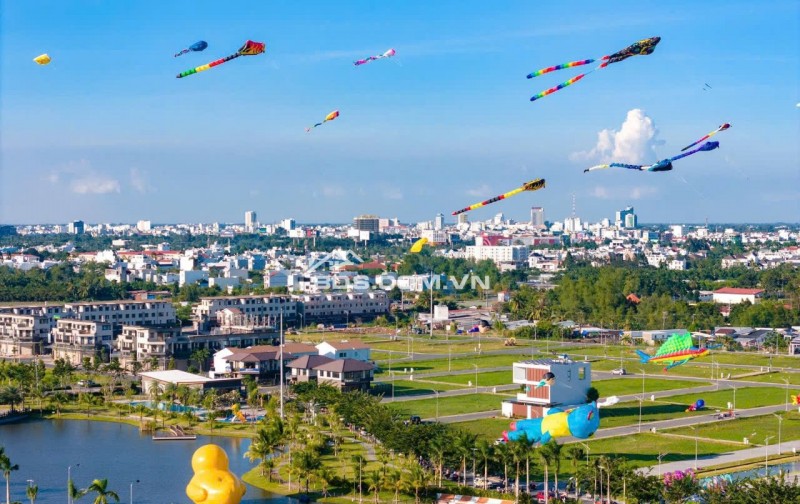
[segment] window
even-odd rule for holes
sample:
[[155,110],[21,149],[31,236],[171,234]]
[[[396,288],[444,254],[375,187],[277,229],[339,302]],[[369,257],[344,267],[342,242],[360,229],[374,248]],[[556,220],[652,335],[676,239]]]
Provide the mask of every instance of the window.
[[579,368],[578,379],[580,380],[584,380],[585,378],[585,372],[586,368],[585,367],[581,367]]

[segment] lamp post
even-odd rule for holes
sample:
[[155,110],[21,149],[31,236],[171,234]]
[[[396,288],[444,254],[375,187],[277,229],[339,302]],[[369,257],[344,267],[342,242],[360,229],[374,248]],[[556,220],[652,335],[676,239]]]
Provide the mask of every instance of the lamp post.
[[588,445],[584,443],[580,442],[578,443],[585,447],[587,451],[586,454],[586,458],[587,468],[589,464],[589,459],[590,449],[589,445]]
[[130,504],[133,504],[133,484],[141,482],[138,479],[130,483]]
[[785,411],[788,412],[789,396],[789,380],[785,378],[781,380],[785,383]]
[[[73,500],[72,499],[71,487],[72,482],[71,477],[71,467],[73,466],[68,466],[68,486],[67,490],[68,494],[68,504],[72,504]],[[75,464],[76,468],[80,466],[79,462],[78,464]]]
[[478,391],[478,365],[476,364],[472,364],[472,365],[475,369],[475,388],[476,394]]
[[695,456],[694,471],[697,471],[698,461],[698,438],[696,433],[696,429],[693,425],[688,427],[693,431],[694,435],[695,445]]
[[645,372],[644,368],[641,368],[642,374],[642,394],[639,401],[639,413],[638,432],[641,433],[642,415],[642,407],[645,396]]
[[767,436],[765,439],[765,476],[769,475],[768,474],[768,446],[769,440],[775,437],[776,436]]
[[437,390],[433,390],[433,389],[431,390],[435,393],[436,399],[436,419],[438,422],[439,416],[439,393]]
[[781,437],[782,425],[783,417],[777,414],[773,413],[773,417],[774,416],[778,419],[779,423],[778,436],[778,455],[780,455],[782,450],[781,449]]
[[657,455],[658,463],[658,476],[661,477],[661,463],[663,458],[667,455],[668,455],[668,452],[663,452],[665,453],[660,453]]
[[477,448],[472,448],[473,460],[472,482],[473,489],[474,488],[476,487],[476,452]]

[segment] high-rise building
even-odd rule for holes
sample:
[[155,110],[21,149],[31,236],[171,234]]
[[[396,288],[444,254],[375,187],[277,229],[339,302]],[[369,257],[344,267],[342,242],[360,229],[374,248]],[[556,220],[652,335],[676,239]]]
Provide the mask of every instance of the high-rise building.
[[68,224],[68,233],[73,234],[79,235],[80,234],[84,234],[85,228],[84,222],[80,220],[72,222]]
[[444,227],[444,216],[442,213],[438,213],[440,214],[437,214],[434,220],[434,230],[442,230]]
[[152,230],[152,226],[151,221],[147,220],[139,220],[137,223],[136,227],[138,231],[143,232],[149,232]]
[[458,218],[457,223],[460,224],[466,224],[469,222],[467,213],[462,213],[458,215],[457,220]]
[[[616,212],[615,219],[615,224],[617,228],[635,228],[637,224],[637,220],[634,211],[634,207],[626,207],[625,209]],[[632,226],[628,226],[629,221],[627,219],[627,215],[633,215]]]
[[630,213],[625,216],[625,220],[624,227],[630,229],[634,229],[636,228],[638,223],[637,221],[637,217],[634,213]]
[[375,233],[379,233],[379,223],[380,219],[374,215],[361,215],[353,219],[353,228],[359,231],[367,231]]
[[531,226],[538,227],[544,227],[544,211],[542,207],[531,207]]
[[255,211],[245,211],[245,232],[254,232],[257,227],[257,215]]
[[288,232],[293,230],[296,229],[296,223],[295,219],[291,218],[286,218],[281,221],[280,226],[282,228]]

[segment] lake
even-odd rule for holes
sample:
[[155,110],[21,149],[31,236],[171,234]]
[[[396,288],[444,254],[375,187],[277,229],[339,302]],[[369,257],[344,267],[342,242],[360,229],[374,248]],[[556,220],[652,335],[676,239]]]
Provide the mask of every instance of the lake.
[[[213,443],[222,447],[228,454],[231,470],[240,476],[255,466],[244,457],[251,440],[238,438],[201,436],[192,441],[152,441],[151,436],[139,432],[138,428],[131,425],[79,420],[44,420],[12,424],[0,425],[0,443],[13,464],[18,464],[20,469],[11,473],[11,500],[28,503],[25,493],[28,479],[32,479],[39,488],[37,504],[63,504],[67,501],[66,488],[68,466],[72,465],[71,474],[77,487],[86,488],[94,478],[108,478],[108,488],[118,493],[122,503],[130,502],[130,483],[140,480],[133,485],[133,501],[137,504],[192,504],[185,494],[185,488],[192,476],[191,457],[195,450],[204,444]],[[268,503],[286,504],[297,501],[281,496],[273,495],[248,485],[242,504]],[[81,504],[93,501],[87,496],[75,502]]]

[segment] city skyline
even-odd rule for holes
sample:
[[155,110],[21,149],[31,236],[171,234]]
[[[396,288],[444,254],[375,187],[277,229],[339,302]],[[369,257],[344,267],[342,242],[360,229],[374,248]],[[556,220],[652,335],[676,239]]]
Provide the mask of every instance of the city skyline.
[[[615,9],[582,3],[580,21],[564,6],[512,2],[499,7],[470,2],[390,6],[367,2],[253,5],[246,13],[223,11],[210,2],[162,4],[144,1],[134,5],[48,2],[4,3],[0,54],[2,171],[0,175],[0,224],[72,222],[239,222],[247,209],[255,211],[262,222],[277,222],[290,215],[302,222],[350,223],[355,215],[373,213],[413,223],[443,213],[448,223],[452,211],[541,176],[548,188],[469,213],[472,221],[488,221],[498,212],[519,222],[529,220],[531,206],[544,207],[549,218],[571,215],[573,193],[582,219],[598,221],[629,205],[648,223],[738,223],[797,222],[800,217],[800,131],[796,104],[800,7],[796,2],[773,2],[767,7],[741,1],[715,5],[680,2],[657,6],[624,1]],[[529,96],[579,73],[569,70],[529,80],[524,76],[539,67],[611,53],[639,39],[658,35],[663,38],[655,52],[597,72],[574,86],[531,104]],[[682,160],[669,173],[639,173],[622,170],[582,174],[584,167],[609,160],[646,164],[676,154],[682,147],[725,122],[733,127],[717,136],[721,149]],[[247,38],[267,42],[266,55],[243,59],[185,79],[175,79],[175,73],[234,52]],[[353,60],[395,48],[396,57],[353,68]],[[206,51],[173,58],[173,53],[200,38],[210,43]],[[303,129],[336,108],[342,116],[307,135]],[[30,60],[45,51],[53,58],[50,66],[38,66]]]

